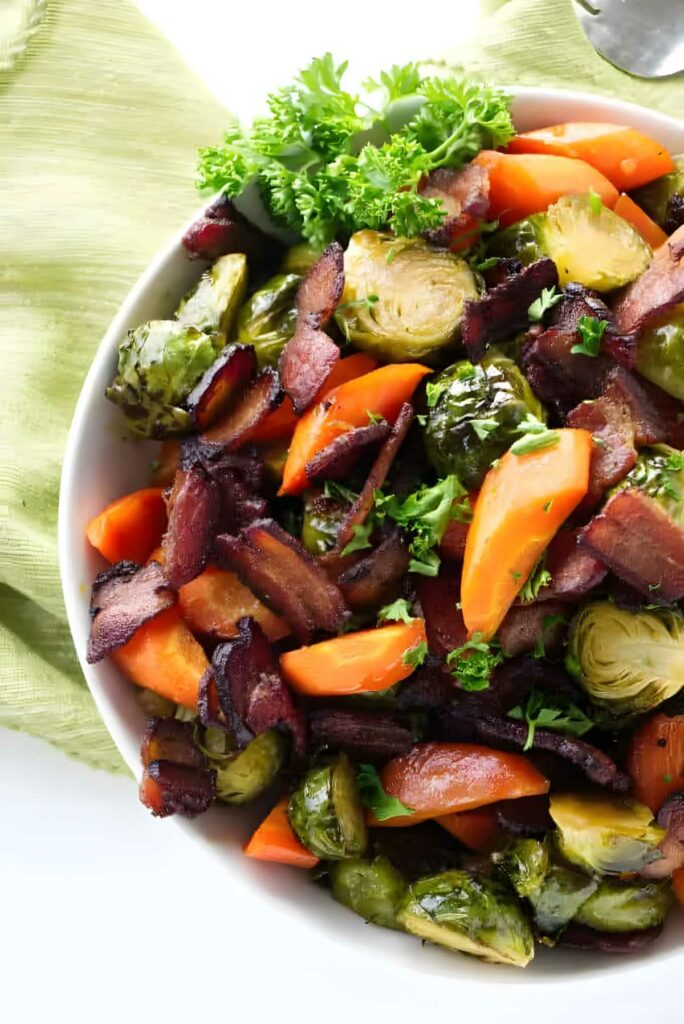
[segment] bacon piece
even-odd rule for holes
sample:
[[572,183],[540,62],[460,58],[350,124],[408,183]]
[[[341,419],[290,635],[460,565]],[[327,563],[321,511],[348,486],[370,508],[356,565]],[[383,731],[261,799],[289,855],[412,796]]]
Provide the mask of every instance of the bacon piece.
[[558,272],[552,259],[544,258],[522,268],[520,272],[510,277],[485,294],[480,300],[467,300],[462,321],[462,339],[472,363],[478,362],[483,358],[487,346],[511,337],[517,331],[526,328],[529,322],[528,311],[530,304],[540,296],[543,289],[558,284]]
[[205,430],[226,411],[231,403],[246,387],[252,379],[256,371],[256,356],[252,346],[238,345],[229,345],[224,349],[216,360],[203,375],[186,400],[186,407],[198,429]]
[[252,433],[280,403],[282,395],[278,374],[271,367],[266,367],[256,377],[250,387],[245,390],[240,398],[217,423],[200,435],[199,442],[210,458],[213,452],[217,454],[223,451],[234,451],[247,441]]
[[662,931],[662,924],[643,929],[624,932],[600,932],[583,925],[571,922],[564,930],[557,939],[557,944],[575,949],[610,954],[627,954],[639,951],[659,937]]
[[206,811],[216,797],[216,771],[197,768],[164,760],[154,760],[147,765],[142,776],[139,793],[141,802],[152,811],[153,815],[163,817],[177,813],[190,818],[194,817]]
[[555,827],[549,812],[549,799],[548,794],[503,801],[495,805],[496,818],[500,828],[509,835],[518,837],[543,838],[546,833]]
[[653,499],[634,488],[628,488],[613,496],[607,503],[600,514],[594,517],[583,530],[581,542],[617,575],[646,596],[657,590],[659,597],[668,600],[678,600],[684,596],[684,530],[673,522]]
[[88,663],[96,663],[129,640],[139,627],[175,603],[176,595],[169,585],[158,562],[153,561],[142,567],[136,563],[124,561],[113,565],[96,577],[92,589],[90,608],[91,626],[86,655]]
[[582,508],[591,508],[599,502],[607,489],[622,480],[636,463],[637,453],[634,444],[634,430],[632,414],[624,402],[611,401],[608,397],[603,396],[596,400],[581,403],[568,414],[566,421],[568,427],[588,430],[593,434],[594,442],[591,453],[589,488],[582,502]]
[[298,756],[303,757],[306,751],[306,728],[303,714],[295,705],[290,692],[281,674],[269,642],[257,622],[249,617],[238,622],[238,637],[216,647],[212,660],[212,666],[220,705],[229,730],[240,747],[246,746],[256,735],[273,727],[286,727],[291,734],[294,748]]
[[570,351],[580,340],[575,332],[552,327],[537,335],[529,337],[523,348],[523,369],[535,393],[545,403],[554,408],[561,417],[582,399],[594,399],[600,395],[607,377],[614,364],[608,356],[600,355],[594,358]]
[[337,550],[341,552],[354,536],[354,527],[364,523],[373,506],[375,490],[381,489],[394,459],[402,445],[412,423],[414,413],[410,403],[403,403],[395,422],[374,463],[358,497],[351,507],[341,527],[337,542]]
[[312,556],[291,536],[271,519],[256,521],[244,529],[238,537],[223,534],[216,538],[215,546],[220,558],[225,565],[238,573],[245,584],[272,609],[286,618],[297,638],[303,643],[308,642],[313,632],[320,630],[333,633],[341,629],[346,617],[346,607],[341,593]]
[[684,418],[682,414],[682,405],[679,400],[668,394],[654,384],[635,374],[641,390],[647,397],[656,412],[664,430],[663,441],[679,450],[684,449]]
[[203,467],[196,462],[186,470],[180,469],[177,474],[169,504],[169,524],[162,543],[164,554],[164,573],[169,584],[177,589],[200,574],[207,564],[220,515],[220,494],[217,485]]
[[572,281],[564,288],[564,297],[554,310],[552,316],[552,326],[563,331],[577,332],[581,317],[592,317],[607,323],[601,343],[602,352],[611,356],[627,368],[633,368],[636,360],[637,340],[636,334],[625,335],[619,334],[615,326],[613,314],[597,292],[590,290]]
[[353,609],[377,608],[393,600],[398,596],[401,584],[408,570],[409,562],[409,555],[398,530],[392,530],[376,548],[342,573],[336,581],[348,606]]
[[403,710],[437,710],[443,708],[451,703],[458,692],[455,680],[448,674],[443,671],[441,666],[437,664],[436,659],[430,659],[423,663],[400,687],[397,694],[397,706]]
[[150,719],[144,732],[141,747],[141,758],[144,768],[152,761],[169,761],[179,765],[197,768],[207,768],[207,759],[195,741],[195,729],[193,723],[172,718]]
[[579,543],[582,530],[561,530],[554,538],[547,549],[546,566],[551,575],[551,582],[541,589],[537,598],[538,602],[557,601],[567,601],[574,602],[582,598],[602,582],[608,571],[606,566]]
[[383,761],[408,753],[413,745],[412,732],[397,717],[386,713],[355,710],[315,709],[308,714],[311,745],[345,751],[352,758],[373,761]]
[[359,458],[370,448],[384,442],[390,433],[390,425],[384,421],[363,427],[351,429],[333,440],[328,446],[321,450],[306,464],[305,472],[308,479],[339,479],[349,476]]
[[226,719],[221,709],[213,670],[211,665],[205,672],[200,680],[198,692],[198,716],[202,725],[223,729],[227,729]]
[[470,164],[458,170],[446,167],[432,170],[419,190],[422,196],[441,200],[447,212],[447,217],[439,227],[425,232],[425,236],[435,245],[447,247],[464,248],[473,243],[477,232],[477,222],[485,220],[488,212],[490,183],[487,169]]
[[212,261],[225,254],[237,252],[244,252],[250,261],[257,265],[262,266],[278,258],[280,250],[278,244],[247,223],[234,208],[225,195],[220,195],[190,227],[183,237],[182,242],[190,260],[200,259]]
[[666,218],[663,227],[668,236],[674,234],[678,228],[684,226],[684,197],[679,193],[675,193],[669,200],[667,205]]
[[615,368],[608,376],[603,393],[607,400],[617,403],[623,402],[631,412],[634,434],[634,443],[637,448],[661,442],[665,439],[667,431],[665,424],[656,407],[635,375],[621,368]]
[[667,242],[657,249],[651,263],[639,277],[622,291],[613,307],[616,325],[621,333],[639,332],[652,320],[684,300],[684,225],[677,229]]
[[439,553],[442,558],[457,562],[462,562],[464,557],[469,523],[452,520],[449,524],[439,545]]
[[454,570],[453,566],[441,565],[438,577],[420,576],[416,582],[418,595],[424,616],[429,649],[432,654],[444,660],[448,653],[466,642],[468,635],[461,610],[457,608],[460,598],[460,572]]
[[284,389],[292,400],[296,412],[300,414],[311,404],[326,381],[339,357],[339,347],[323,332],[340,300],[344,285],[344,252],[339,242],[333,242],[310,269],[298,290],[296,301],[297,317],[295,333],[285,346],[279,361],[279,369]]
[[532,651],[543,642],[546,653],[551,653],[561,645],[567,628],[565,622],[555,622],[551,625],[544,625],[546,619],[553,615],[563,615],[566,607],[557,601],[545,601],[547,602],[512,606],[501,624],[497,635],[504,654],[510,657]]

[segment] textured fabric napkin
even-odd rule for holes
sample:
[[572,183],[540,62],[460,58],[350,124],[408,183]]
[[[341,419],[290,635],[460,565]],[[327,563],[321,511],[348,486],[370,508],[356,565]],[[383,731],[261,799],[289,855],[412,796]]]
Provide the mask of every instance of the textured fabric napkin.
[[[126,771],[91,701],[74,654],[62,603],[57,562],[56,523],[61,456],[76,397],[98,342],[127,291],[152,256],[198,204],[192,182],[196,148],[219,137],[226,113],[186,68],[177,53],[127,0],[13,0],[15,19],[8,29],[0,19],[0,334],[3,392],[0,410],[0,725],[28,731],[93,765],[115,771]],[[566,86],[615,94],[676,115],[684,111],[684,81],[645,83],[630,78],[601,61],[583,37],[567,0],[489,0],[489,8],[499,7],[486,24],[480,44],[457,56],[470,68],[501,82]],[[29,42],[23,58],[15,59],[25,39]],[[3,44],[3,27],[15,35]]]

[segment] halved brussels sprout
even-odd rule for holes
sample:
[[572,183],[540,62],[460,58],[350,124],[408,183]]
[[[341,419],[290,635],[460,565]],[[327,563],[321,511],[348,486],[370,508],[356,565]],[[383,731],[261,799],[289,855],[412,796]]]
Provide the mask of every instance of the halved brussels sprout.
[[631,799],[589,794],[558,793],[551,796],[550,813],[557,827],[557,839],[559,850],[568,861],[594,873],[611,875],[637,871],[662,856],[658,847],[665,835],[665,830],[656,825],[649,808]]
[[576,921],[598,931],[611,932],[621,932],[639,930],[658,926],[664,921],[672,901],[672,893],[669,881],[637,881],[623,882],[611,880],[600,881],[598,888],[583,904],[575,916]]
[[679,305],[657,324],[646,328],[638,339],[636,367],[640,374],[680,400],[684,402],[684,305]]
[[371,859],[356,859],[339,861],[331,865],[330,874],[332,893],[335,899],[361,916],[368,922],[389,928],[400,928],[397,919],[397,911],[406,890],[406,883],[386,857],[379,855]]
[[677,525],[684,528],[684,453],[665,444],[657,444],[641,449],[635,466],[611,493],[630,487],[635,487],[656,501],[671,520]]
[[237,343],[254,345],[259,368],[277,365],[284,346],[294,333],[296,324],[296,294],[302,279],[299,274],[278,274],[271,278],[250,297],[239,313],[237,321]]
[[661,227],[665,227],[669,215],[671,200],[675,197],[679,197],[684,201],[684,155],[674,156],[675,170],[636,190],[633,194],[634,199]]
[[536,214],[493,236],[487,251],[493,255],[516,257],[526,264],[548,255],[555,262],[561,286],[573,281],[602,292],[607,292],[627,284],[640,275],[649,264],[652,256],[651,249],[633,227],[602,204],[597,208],[590,196],[564,196],[542,214]]
[[217,771],[216,794],[218,799],[228,804],[239,805],[255,799],[273,783],[284,762],[287,746],[284,736],[274,728],[259,734],[242,750],[237,750],[229,734],[219,729],[209,728],[204,731],[201,747],[208,757],[211,767]]
[[597,888],[597,884],[595,880],[586,875],[557,864],[551,868],[540,888],[529,894],[529,899],[534,912],[534,922],[539,932],[545,936],[553,937],[572,920]]
[[593,704],[603,709],[607,717],[619,724],[620,719],[647,712],[678,692],[684,685],[684,617],[681,612],[667,609],[656,609],[632,611],[620,608],[607,600],[593,602],[583,607],[574,618],[570,630],[568,666],[575,674]]
[[217,333],[226,341],[230,333],[238,311],[245,297],[248,279],[247,257],[242,253],[233,253],[220,257],[202,276],[196,287],[182,301],[175,315],[180,323],[187,324],[207,333]]
[[456,340],[465,301],[479,297],[473,271],[465,260],[447,251],[433,248],[421,238],[400,238],[365,229],[351,236],[344,258],[345,284],[341,303],[336,313],[336,319],[342,331],[356,347],[386,361],[397,362],[421,361],[433,365]]
[[283,274],[295,274],[303,277],[306,273],[321,256],[323,249],[308,242],[302,242],[287,248],[280,266],[280,272]]
[[291,795],[288,804],[288,816],[293,829],[302,843],[313,853],[323,859],[338,860],[362,856],[367,844],[367,833],[362,806],[354,770],[345,754],[340,754],[333,763],[309,770]]
[[493,859],[505,875],[519,896],[527,897],[540,889],[550,869],[550,844],[546,838],[542,841],[530,838],[521,838],[512,843],[505,851],[493,854]]
[[424,939],[455,950],[479,957],[489,962],[525,967],[534,957],[534,944],[531,926],[520,904],[510,890],[494,878],[476,877],[465,871],[451,870],[441,874],[421,879],[411,885],[399,909],[398,921],[408,931]]
[[494,460],[502,455],[520,435],[519,425],[530,415],[542,420],[546,419],[545,411],[535,396],[527,380],[513,361],[499,352],[493,351],[476,366],[466,360],[459,361],[441,372],[430,386],[431,393],[439,396],[430,411],[424,434],[426,451],[430,462],[441,475],[456,474],[463,485],[470,490],[478,488]]
[[185,432],[192,427],[191,416],[181,405],[202,375],[213,363],[223,347],[223,339],[220,335],[203,333],[194,327],[175,321],[156,320],[144,324],[130,331],[119,347],[118,373],[105,393],[107,398],[122,409],[134,434],[145,437],[159,439]]
[[321,494],[312,492],[305,498],[301,541],[306,550],[315,555],[321,555],[331,550],[335,545],[345,510],[340,502],[334,498],[328,498]]

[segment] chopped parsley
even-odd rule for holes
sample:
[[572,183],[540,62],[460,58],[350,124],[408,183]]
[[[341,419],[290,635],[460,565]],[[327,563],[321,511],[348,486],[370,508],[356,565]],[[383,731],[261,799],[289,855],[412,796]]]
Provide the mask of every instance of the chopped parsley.
[[482,633],[474,633],[473,637],[461,646],[449,652],[446,660],[452,674],[463,690],[471,692],[481,691],[488,688],[494,668],[502,662],[504,657],[496,641],[486,642]]
[[563,293],[559,291],[554,285],[553,287],[543,289],[541,295],[531,303],[528,309],[528,318],[530,322],[537,323],[542,322],[546,313],[563,298]]
[[376,425],[385,422],[385,418],[382,414],[376,413],[366,410],[366,414],[368,418],[369,425]]
[[380,609],[377,615],[377,619],[378,623],[394,621],[400,621],[406,624],[410,624],[416,618],[410,614],[410,606],[407,600],[401,598],[390,604],[385,606]]
[[560,435],[558,431],[545,428],[539,432],[525,434],[511,445],[510,451],[515,455],[520,456],[550,447],[554,446],[560,442]]
[[473,429],[479,440],[486,441],[490,434],[497,430],[499,426],[498,420],[483,418],[479,419],[475,418],[469,422]]
[[579,738],[590,730],[594,724],[580,708],[559,694],[548,694],[533,688],[523,706],[519,705],[508,712],[508,717],[526,722],[529,728],[523,750],[527,752],[533,745],[536,728],[540,727],[560,731]]
[[565,622],[565,615],[561,614],[552,614],[544,617],[542,621],[541,636],[535,645],[532,653],[535,659],[540,659],[546,657],[545,642],[546,636],[549,630],[555,626]]
[[598,215],[601,213],[603,206],[602,200],[599,194],[594,189],[590,189],[588,193],[589,206],[592,213]]
[[524,603],[533,603],[537,598],[540,590],[551,582],[552,578],[551,573],[545,568],[546,554],[544,553],[536,563],[519,594],[519,599]]
[[598,357],[600,351],[601,341],[609,322],[593,316],[583,316],[578,319],[577,331],[582,339],[580,343],[573,345],[570,351],[574,354],[580,354],[591,357]]
[[456,501],[467,493],[453,473],[432,486],[424,485],[401,501],[394,496],[376,492],[374,516],[380,521],[386,517],[397,523],[409,536],[409,552],[411,556],[409,571],[429,576],[436,576],[439,570],[440,560],[435,548],[440,543],[448,525],[455,515],[454,506]]
[[352,527],[354,536],[341,551],[341,555],[348,555],[357,551],[369,548],[372,546],[369,538],[375,526],[371,520],[361,524],[356,524]]
[[344,501],[352,505],[357,500],[358,494],[349,488],[337,481],[331,480],[325,480],[323,493],[324,497]]
[[428,646],[426,642],[422,641],[414,647],[405,652],[402,660],[404,665],[416,668],[423,664],[428,654]]
[[383,821],[393,817],[408,816],[416,813],[397,798],[389,795],[384,789],[376,768],[370,764],[360,764],[357,769],[356,780],[360,795],[362,804],[372,812],[377,821]]

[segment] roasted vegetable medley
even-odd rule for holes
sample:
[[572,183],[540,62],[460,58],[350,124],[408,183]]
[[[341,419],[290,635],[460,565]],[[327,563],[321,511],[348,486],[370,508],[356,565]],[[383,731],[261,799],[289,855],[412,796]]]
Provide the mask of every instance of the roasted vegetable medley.
[[88,524],[87,538],[109,564],[93,583],[88,661],[110,657],[138,690],[145,715],[140,796],[153,815],[191,815],[261,799],[263,821],[244,848],[248,857],[312,871],[313,880],[364,919],[494,963],[526,967],[539,943],[613,953],[634,951],[657,938],[677,898],[684,903],[684,162],[629,126],[577,122],[516,134],[505,95],[496,90],[415,65],[384,72],[363,103],[340,84],[343,71],[326,55],[269,100],[270,114],[201,154],[202,183],[220,193],[184,237],[189,258],[202,260],[199,281],[172,318],[139,325],[120,345],[118,371],[107,391],[134,435],[163,442],[147,488],[115,500]]

